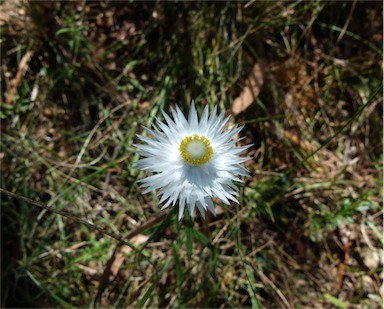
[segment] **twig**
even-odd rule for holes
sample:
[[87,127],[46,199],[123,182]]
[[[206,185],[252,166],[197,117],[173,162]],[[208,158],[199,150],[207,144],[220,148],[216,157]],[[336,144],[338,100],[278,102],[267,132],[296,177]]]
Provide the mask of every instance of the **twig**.
[[18,67],[18,70],[15,77],[11,82],[11,89],[9,89],[9,93],[6,99],[5,98],[5,102],[9,104],[12,102],[17,91],[17,88],[21,80],[22,76],[26,70],[28,66],[28,62],[29,62],[33,54],[33,52],[29,50],[22,58]]
[[356,6],[357,0],[353,1],[352,6],[351,8],[348,16],[344,26],[337,39],[336,44],[338,44],[340,42],[344,35],[348,27],[352,17],[354,11]]
[[337,292],[338,290],[339,292],[343,285],[344,275],[345,277],[345,271],[348,259],[349,259],[350,251],[350,250],[352,243],[349,239],[348,241],[344,246],[344,259],[340,264],[338,270],[338,275]]

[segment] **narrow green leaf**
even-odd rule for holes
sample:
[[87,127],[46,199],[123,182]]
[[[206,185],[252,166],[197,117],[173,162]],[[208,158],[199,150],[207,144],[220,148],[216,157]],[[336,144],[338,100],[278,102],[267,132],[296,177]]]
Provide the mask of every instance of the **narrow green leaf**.
[[369,226],[374,233],[379,239],[383,246],[384,242],[384,239],[382,234],[374,224],[370,221],[369,220],[366,224]]
[[256,295],[256,292],[255,279],[253,274],[253,270],[251,266],[247,264],[244,264],[247,276],[247,290],[249,295],[251,299],[252,304],[252,308],[260,308],[262,307],[261,304]]
[[345,309],[347,308],[347,304],[342,301],[339,299],[327,293],[326,293],[322,295],[324,296],[324,297],[327,301],[340,308]]
[[151,285],[144,295],[139,301],[135,307],[136,308],[143,308],[144,306],[144,305],[151,295],[157,284],[157,281]]
[[172,249],[174,260],[176,274],[176,278],[177,286],[179,286],[180,287],[183,281],[183,274],[181,262],[178,250],[179,249],[177,245],[174,243],[172,247]]
[[152,277],[150,281],[151,282],[153,282],[151,286],[148,289],[143,296],[138,302],[135,306],[135,308],[143,308],[145,304],[152,294],[154,290],[157,286],[158,282],[160,279],[165,269],[167,269],[167,267],[169,263],[169,259],[162,265],[161,269],[156,272]]
[[186,240],[187,256],[189,260],[191,259],[192,255],[193,237],[193,231],[188,225],[186,228]]
[[204,245],[210,247],[211,247],[211,243],[209,239],[202,233],[199,231],[195,230],[193,236],[194,234],[194,237]]

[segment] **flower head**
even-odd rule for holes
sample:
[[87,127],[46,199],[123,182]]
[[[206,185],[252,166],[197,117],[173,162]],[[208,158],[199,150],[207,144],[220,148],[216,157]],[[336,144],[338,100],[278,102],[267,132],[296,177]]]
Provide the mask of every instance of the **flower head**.
[[141,180],[141,187],[146,188],[144,194],[154,190],[158,190],[157,195],[161,196],[160,203],[164,203],[162,209],[175,205],[179,200],[179,221],[182,216],[186,206],[192,217],[196,206],[204,218],[207,210],[216,215],[215,207],[212,201],[213,195],[229,206],[231,200],[237,202],[238,189],[234,181],[243,182],[238,176],[248,176],[247,172],[241,164],[250,158],[242,158],[237,155],[252,145],[237,147],[236,143],[241,139],[233,139],[243,128],[235,126],[226,131],[223,130],[230,117],[224,119],[224,111],[218,117],[216,106],[210,116],[208,106],[204,108],[203,113],[199,121],[193,102],[187,120],[179,108],[171,109],[173,120],[163,111],[166,124],[157,120],[157,126],[153,125],[153,130],[146,128],[146,131],[152,135],[153,139],[141,135],[137,137],[146,144],[135,145],[141,149],[139,153],[142,157],[136,164],[137,168],[155,173],[155,174]]

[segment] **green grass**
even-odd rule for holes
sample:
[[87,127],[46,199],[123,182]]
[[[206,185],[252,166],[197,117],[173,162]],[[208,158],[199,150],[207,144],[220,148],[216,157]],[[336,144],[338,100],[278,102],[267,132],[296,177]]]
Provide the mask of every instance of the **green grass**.
[[[377,307],[383,305],[380,294],[382,263],[375,255],[383,246],[382,227],[382,2],[332,2],[310,1],[276,2],[39,2],[3,1],[4,20],[1,24],[2,79],[1,122],[1,188],[12,192],[19,198],[1,194],[2,244],[2,307],[294,307]],[[193,98],[200,112],[207,103],[231,114],[233,103],[244,88],[256,62],[263,67],[263,83],[251,105],[230,121],[244,126],[242,144],[255,144],[245,155],[253,158],[245,164],[251,175],[240,188],[240,205],[218,205],[219,216],[205,221],[198,216],[177,221],[177,209],[164,213],[154,192],[144,196],[136,181],[146,174],[135,169],[137,135],[177,103],[185,113]]]

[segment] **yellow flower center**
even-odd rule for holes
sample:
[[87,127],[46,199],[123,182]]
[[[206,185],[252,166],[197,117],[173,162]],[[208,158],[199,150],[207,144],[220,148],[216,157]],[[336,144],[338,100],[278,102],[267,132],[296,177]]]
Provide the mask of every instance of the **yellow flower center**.
[[185,162],[193,165],[198,166],[202,165],[206,163],[211,159],[213,152],[209,139],[204,136],[200,136],[196,134],[192,136],[188,136],[183,139],[180,143],[179,151],[184,161]]

